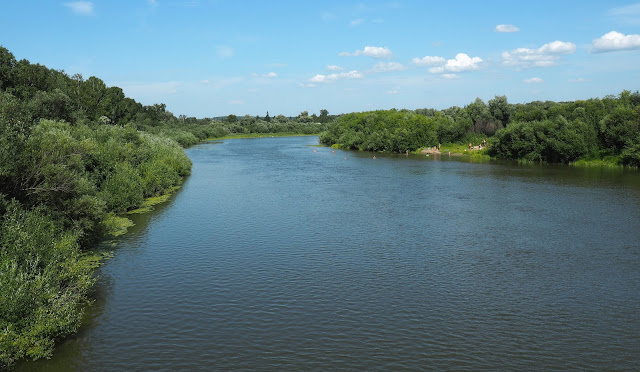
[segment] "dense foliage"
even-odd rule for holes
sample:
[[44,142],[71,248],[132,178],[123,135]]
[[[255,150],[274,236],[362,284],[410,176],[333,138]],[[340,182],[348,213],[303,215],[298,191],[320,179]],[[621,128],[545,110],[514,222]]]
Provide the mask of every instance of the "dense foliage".
[[346,114],[337,119],[337,123],[321,135],[320,139],[323,144],[333,144],[337,143],[346,148],[363,150],[399,152],[409,150],[414,150],[426,143],[432,143],[436,141],[434,120],[413,112],[392,110],[390,111],[380,111]]
[[602,99],[559,103],[538,101],[525,104],[509,104],[505,96],[497,96],[486,104],[479,98],[463,108],[455,107],[439,111],[434,109],[402,110],[391,110],[348,114],[340,117],[319,137],[323,144],[363,150],[399,152],[433,146],[440,143],[478,143],[483,139],[489,139],[488,154],[500,158],[559,163],[569,163],[581,159],[607,159],[625,165],[640,166],[640,93],[624,91],[617,97],[609,96]]
[[535,161],[569,163],[581,159],[599,159],[608,158],[623,165],[640,166],[640,105],[640,94],[624,91],[617,97],[610,96],[600,99],[560,103],[548,102],[535,102],[519,106],[514,116],[515,121],[502,130],[497,132],[489,150],[490,154],[497,157]]

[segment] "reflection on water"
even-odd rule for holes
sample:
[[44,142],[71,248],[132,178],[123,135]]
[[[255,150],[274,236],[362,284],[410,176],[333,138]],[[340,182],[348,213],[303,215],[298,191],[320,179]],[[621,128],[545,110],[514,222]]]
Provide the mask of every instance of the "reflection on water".
[[308,146],[317,143],[316,137],[235,140],[196,146],[187,151],[194,164],[192,175],[172,201],[150,214],[137,217],[132,232],[118,239],[115,257],[100,270],[101,279],[81,333],[60,346],[51,360],[20,364],[18,370],[252,370],[603,369],[631,370],[640,365],[640,228],[640,171],[473,162],[460,158],[387,155],[342,151]]

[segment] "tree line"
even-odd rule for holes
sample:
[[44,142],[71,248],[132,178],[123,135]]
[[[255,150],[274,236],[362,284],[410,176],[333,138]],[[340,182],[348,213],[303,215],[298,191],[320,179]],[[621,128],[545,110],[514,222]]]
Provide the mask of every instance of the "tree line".
[[487,154],[499,158],[554,163],[570,163],[579,160],[604,160],[610,163],[639,167],[640,163],[640,92],[623,91],[619,95],[568,102],[536,101],[523,104],[510,104],[505,96],[497,96],[486,103],[480,98],[462,108],[455,106],[447,109],[387,110],[346,114],[337,118],[327,131],[320,134],[320,143],[353,149],[396,152],[413,151],[422,147],[430,147],[442,143],[479,143],[485,138],[489,144]]

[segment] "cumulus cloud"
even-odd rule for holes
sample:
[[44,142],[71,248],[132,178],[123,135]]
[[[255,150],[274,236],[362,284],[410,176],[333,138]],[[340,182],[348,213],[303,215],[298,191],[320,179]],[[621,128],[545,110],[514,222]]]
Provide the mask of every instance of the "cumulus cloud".
[[426,56],[422,58],[413,58],[411,62],[411,63],[416,65],[419,66],[432,66],[445,64],[446,61],[445,58],[437,56]]
[[514,25],[508,24],[500,24],[495,27],[495,32],[508,33],[516,32],[520,31],[519,28]]
[[448,59],[444,65],[430,68],[429,72],[433,73],[456,72],[461,72],[475,70],[479,69],[479,65],[484,61],[479,57],[470,57],[464,53],[458,53],[454,59]]
[[546,67],[555,65],[561,55],[570,54],[574,53],[576,50],[576,45],[570,42],[554,41],[544,45],[537,49],[518,48],[511,51],[502,53],[503,64],[509,66],[532,67]]
[[406,67],[400,63],[396,62],[380,62],[373,66],[372,70],[375,72],[380,72],[399,71],[406,70]]
[[358,79],[363,77],[363,74],[356,70],[352,70],[352,71],[340,73],[336,73],[328,75],[317,74],[309,80],[312,83],[324,83],[338,80],[349,79]]
[[533,77],[528,79],[526,79],[522,81],[528,84],[535,83],[542,83],[543,81],[543,79],[537,77]]
[[328,65],[326,68],[331,71],[339,71],[344,70],[344,68],[336,65]]
[[93,15],[94,7],[93,8],[93,3],[88,1],[75,1],[77,2],[72,2],[64,3],[63,5],[71,9],[74,14],[86,16]]
[[277,73],[273,72],[268,72],[270,73],[264,74],[263,73],[262,77],[270,78],[274,78],[277,77]]
[[592,44],[593,48],[593,52],[597,53],[617,51],[625,50],[640,49],[640,35],[636,34],[625,35],[616,31],[611,31],[600,37],[601,38],[594,39]]
[[352,26],[356,26],[360,25],[364,23],[364,19],[360,18],[359,18],[351,21],[350,24]]
[[385,47],[365,46],[363,50],[357,50],[353,53],[347,52],[343,52],[339,53],[339,56],[362,56],[360,55],[368,56],[374,58],[390,58],[392,55],[392,51]]

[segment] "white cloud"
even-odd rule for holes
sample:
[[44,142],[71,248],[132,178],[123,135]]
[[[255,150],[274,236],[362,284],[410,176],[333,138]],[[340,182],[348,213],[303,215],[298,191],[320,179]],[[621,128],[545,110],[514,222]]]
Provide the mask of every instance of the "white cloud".
[[500,24],[495,27],[495,32],[508,33],[516,32],[520,31],[519,28],[514,25],[508,24]]
[[543,79],[537,77],[533,77],[528,79],[523,80],[523,82],[528,83],[526,84],[537,83],[535,84],[544,82],[543,81]]
[[400,63],[396,62],[380,62],[373,66],[372,70],[375,72],[380,72],[399,71],[406,70],[406,67]]
[[270,73],[264,74],[263,73],[262,77],[270,78],[274,78],[277,77],[277,73],[273,72],[268,72]]
[[351,21],[350,24],[352,26],[357,26],[363,24],[365,20],[361,18],[359,18]]
[[223,59],[231,58],[234,54],[234,49],[230,47],[222,45],[217,47],[216,52],[219,57]]
[[328,82],[345,79],[358,79],[363,77],[363,74],[357,71],[358,70],[354,70],[349,72],[337,73],[326,75],[318,74],[313,77],[309,80],[312,83],[323,83]]
[[393,89],[388,91],[387,90],[387,94],[398,94],[399,92],[399,90],[397,89]]
[[201,80],[200,83],[203,84],[208,84],[211,82],[207,79],[203,79],[205,80]]
[[64,7],[65,6],[71,9],[74,14],[87,16],[92,15],[93,15],[94,7],[92,2],[86,1],[78,1],[74,2],[64,3]]
[[552,42],[544,45],[538,49],[541,53],[548,54],[567,54],[574,53],[576,49],[576,45],[572,43],[568,42],[556,41]]
[[470,57],[464,53],[458,53],[454,59],[450,59],[442,66],[430,68],[428,72],[434,73],[455,72],[459,72],[475,70],[479,69],[479,64],[483,62],[482,58],[476,57]]
[[455,74],[447,73],[445,74],[444,74],[441,76],[447,79],[457,79],[461,76]]
[[344,68],[336,65],[328,65],[326,68],[331,71],[339,71],[344,70]]
[[560,59],[560,55],[571,54],[576,51],[576,45],[570,42],[554,41],[544,45],[537,49],[518,48],[511,51],[502,53],[503,64],[509,66],[532,67],[546,67],[555,65],[557,60]]
[[411,62],[411,63],[416,65],[419,66],[429,66],[440,65],[445,64],[446,61],[445,58],[437,56],[426,56],[422,58],[413,58]]
[[599,53],[625,50],[640,49],[640,35],[636,34],[625,35],[616,31],[611,31],[599,38],[593,40],[593,52]]
[[362,56],[360,55],[368,56],[374,58],[390,58],[392,55],[392,51],[385,47],[365,46],[363,50],[357,50],[353,53],[347,52],[343,52],[339,53],[339,56]]

